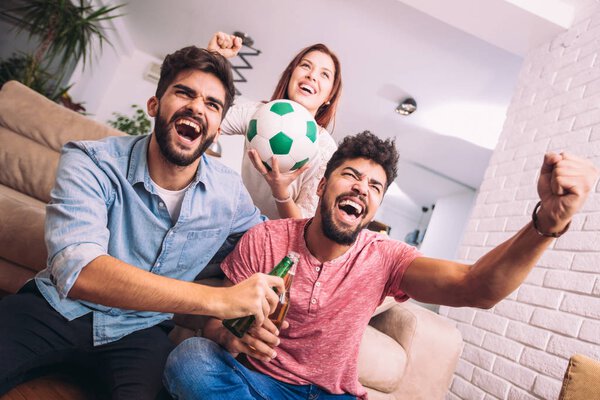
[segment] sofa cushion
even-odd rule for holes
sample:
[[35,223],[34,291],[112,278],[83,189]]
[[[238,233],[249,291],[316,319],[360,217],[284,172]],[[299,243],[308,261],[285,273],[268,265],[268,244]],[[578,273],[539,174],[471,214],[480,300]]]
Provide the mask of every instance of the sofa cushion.
[[20,266],[14,263],[0,257],[0,298],[6,294],[16,293],[27,281],[35,276],[35,272],[29,269]]
[[0,110],[4,110],[0,114],[0,125],[12,131],[58,152],[66,142],[74,140],[95,140],[111,135],[124,135],[124,134],[107,126],[94,121],[84,116],[55,103],[18,82],[10,81],[3,85],[0,94]]
[[579,354],[576,354],[570,358],[568,366],[564,376],[562,388],[559,396],[559,400],[589,400],[600,399],[600,362]]
[[0,244],[0,257],[19,265],[26,267],[35,272],[45,268],[47,260],[47,252],[44,240],[45,204],[5,186],[0,185]]
[[373,314],[373,316],[375,316],[380,314],[386,311],[395,305],[398,304],[394,298],[390,296],[387,296],[382,303],[376,309]]
[[361,384],[366,387],[374,389],[386,393],[390,393],[397,388],[404,374],[407,361],[407,355],[404,349],[394,340],[389,336],[376,329],[369,325],[364,333],[359,352],[358,369]]
[[0,127],[0,170],[0,183],[34,198],[47,203],[50,199],[50,192],[54,184],[56,171],[59,160],[59,153],[3,127]]

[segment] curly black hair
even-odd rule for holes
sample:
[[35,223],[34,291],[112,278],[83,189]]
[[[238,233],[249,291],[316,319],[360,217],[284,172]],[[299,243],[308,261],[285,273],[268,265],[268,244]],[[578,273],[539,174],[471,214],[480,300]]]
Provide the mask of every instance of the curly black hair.
[[188,46],[174,52],[166,56],[161,66],[160,77],[155,94],[158,99],[161,98],[169,86],[175,79],[180,72],[186,70],[198,70],[216,76],[223,85],[225,90],[225,99],[222,116],[224,116],[231,105],[235,94],[235,90],[231,68],[229,61],[219,54],[194,46]]
[[338,149],[334,152],[327,164],[326,170],[324,174],[325,178],[329,178],[332,172],[341,165],[346,160],[358,158],[366,158],[380,165],[384,170],[386,174],[386,190],[397,176],[397,164],[399,159],[399,155],[396,149],[394,139],[389,139],[383,140],[373,134],[369,131],[365,131],[355,135],[345,137],[339,145]]

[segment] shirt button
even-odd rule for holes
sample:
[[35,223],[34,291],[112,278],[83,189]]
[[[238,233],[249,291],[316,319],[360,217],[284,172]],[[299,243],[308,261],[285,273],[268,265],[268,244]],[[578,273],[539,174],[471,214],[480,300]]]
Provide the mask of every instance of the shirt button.
[[159,261],[156,265],[156,267],[160,267],[161,263]]
[[173,235],[174,233],[175,232],[171,231],[170,230],[169,235]]
[[320,267],[316,267],[316,271],[319,272],[321,268]]
[[165,208],[165,204],[162,202],[160,202],[159,205],[159,207],[163,208],[164,206]]
[[312,304],[316,304],[317,300],[313,298],[311,301]]
[[318,287],[322,284],[320,282],[316,282],[316,286]]

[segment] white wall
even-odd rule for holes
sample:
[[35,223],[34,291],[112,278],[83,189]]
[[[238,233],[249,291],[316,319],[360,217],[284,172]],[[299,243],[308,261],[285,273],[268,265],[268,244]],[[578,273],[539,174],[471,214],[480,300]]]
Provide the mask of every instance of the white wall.
[[419,250],[428,257],[448,259],[456,259],[457,253],[464,229],[468,221],[470,213],[472,209],[475,196],[475,191],[467,189],[465,191],[441,198],[436,201],[435,206],[424,237]]
[[244,136],[240,135],[221,135],[219,139],[222,149],[222,156],[219,161],[231,168],[239,174],[241,175],[241,170],[242,160],[244,153]]
[[415,203],[404,193],[400,190],[396,183],[392,183],[387,191],[383,201],[376,214],[374,219],[391,227],[390,237],[397,240],[403,241],[406,235],[418,227],[420,218],[422,214],[420,206]]
[[147,100],[154,95],[156,88],[156,82],[152,82],[143,78],[145,71],[151,63],[162,62],[157,58],[135,49],[131,54],[121,57],[119,64],[114,73],[110,82],[107,83],[106,93],[101,103],[99,104],[93,117],[98,121],[105,122],[110,119],[114,119],[113,112],[120,112],[128,115],[132,114],[131,104],[136,104],[145,110]]
[[[578,352],[600,361],[600,186],[596,186],[581,213],[573,219],[569,232],[555,241],[542,257],[521,287],[490,310],[442,307],[439,312],[454,320],[464,337],[465,345],[447,399],[557,399],[569,357]],[[600,164],[600,30],[600,6],[596,5],[584,18],[567,31],[529,54],[525,59],[499,142],[488,167],[459,251],[459,258],[471,262],[516,232],[529,221],[532,210],[538,199],[535,183],[544,152],[565,150],[587,157]]]

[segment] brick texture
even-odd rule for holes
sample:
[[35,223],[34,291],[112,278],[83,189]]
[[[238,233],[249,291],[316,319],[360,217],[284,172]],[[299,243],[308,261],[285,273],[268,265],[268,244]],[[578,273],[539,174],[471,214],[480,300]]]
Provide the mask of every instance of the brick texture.
[[[455,321],[466,342],[447,399],[467,399],[536,400],[557,398],[569,357],[576,353],[600,360],[600,182],[594,189],[580,213],[573,219],[568,233],[552,243],[522,285],[505,299],[489,310],[442,308],[442,314]],[[536,182],[544,153],[548,151],[565,151],[588,158],[600,165],[600,36],[600,1],[596,1],[571,28],[532,51],[525,57],[502,132],[487,169],[460,250],[461,259],[475,261],[493,247],[511,236],[529,222],[531,212],[537,200]]]

